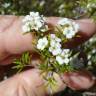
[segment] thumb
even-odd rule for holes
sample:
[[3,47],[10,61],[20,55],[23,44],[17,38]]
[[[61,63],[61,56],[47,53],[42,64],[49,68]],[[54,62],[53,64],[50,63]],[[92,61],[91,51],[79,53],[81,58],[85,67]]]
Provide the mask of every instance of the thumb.
[[92,74],[87,71],[83,70],[79,71],[73,72],[66,72],[65,75],[64,73],[62,77],[64,81],[67,85],[69,87],[74,90],[85,90],[93,86],[96,82],[95,83],[95,78]]
[[[36,69],[32,69],[27,71],[26,71],[16,75],[15,76],[10,78],[11,79],[8,79],[0,83],[0,94],[2,94],[2,96],[44,96],[49,95],[49,91],[44,85],[45,81],[44,83],[44,80],[40,74],[40,71]],[[60,76],[55,75],[58,86],[54,92],[54,93],[62,90],[66,87],[59,77]]]

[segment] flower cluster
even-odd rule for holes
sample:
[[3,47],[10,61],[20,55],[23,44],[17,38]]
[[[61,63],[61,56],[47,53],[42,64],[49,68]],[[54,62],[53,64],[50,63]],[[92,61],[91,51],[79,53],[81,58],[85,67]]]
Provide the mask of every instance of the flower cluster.
[[55,34],[51,34],[50,37],[50,43],[49,52],[50,52],[55,56],[61,53],[62,49],[61,51],[61,46],[60,42],[61,44],[61,39],[57,37],[56,36]]
[[68,64],[70,60],[70,54],[71,56],[70,52],[71,53],[69,49],[63,49],[62,47],[62,43],[61,42],[63,41],[54,34],[50,34],[49,37],[49,42],[47,38],[47,37],[40,38],[38,41],[37,45],[37,49],[41,50],[41,51],[45,49],[43,48],[47,48],[48,50],[47,51],[51,53],[56,59],[56,60],[60,65],[64,64]]
[[[37,50],[38,50],[42,57],[45,61],[44,64],[39,64],[41,65],[40,69],[44,72],[47,73],[46,78],[47,76],[48,78],[48,73],[52,72],[51,76],[53,73],[53,72],[60,73],[64,70],[68,70],[68,67],[70,70],[70,63],[72,59],[72,51],[69,49],[64,49],[63,44],[66,42],[63,42],[67,39],[68,40],[72,38],[76,35],[79,30],[79,25],[74,22],[73,21],[66,18],[62,19],[58,21],[57,26],[54,26],[54,29],[52,33],[48,32],[49,28],[48,29],[48,25],[46,25],[44,17],[37,12],[30,12],[30,15],[27,15],[23,20],[24,25],[23,26],[23,31],[25,32],[29,32],[33,31],[39,34],[35,34],[37,35],[37,40],[38,38],[36,45]],[[52,76],[51,80],[52,78],[51,82],[52,80],[51,84],[54,80]],[[49,79],[47,78],[46,79],[50,81],[50,76]],[[57,29],[59,30],[56,30]]]
[[57,57],[56,55],[56,60],[57,60],[59,64],[69,64],[70,60],[71,60],[70,56],[71,54],[69,49],[63,49],[61,53],[61,55],[60,53]]
[[[50,54],[54,57],[55,57],[55,61],[57,61],[60,65],[64,64],[68,64],[70,60],[70,58],[68,58],[72,55],[69,53],[71,53],[69,49],[64,49],[63,47],[63,43],[64,43],[62,39],[62,37],[61,38],[59,34],[57,37],[57,34],[53,33],[55,34],[50,34],[50,33],[45,36],[45,35],[43,33],[45,32],[46,32],[47,29],[48,31],[48,26],[46,25],[44,17],[37,12],[30,12],[30,15],[25,16],[25,18],[23,20],[24,25],[23,26],[23,31],[25,32],[29,32],[33,30],[36,32],[39,32],[41,35],[40,31],[41,32],[43,32],[42,34],[43,34],[42,36],[40,35],[39,35],[37,45],[36,45],[38,50],[42,53],[42,51],[43,51]],[[64,19],[59,20],[57,24],[57,26],[59,26],[62,33],[58,33],[64,36],[63,37],[63,38],[67,39],[70,39],[74,37],[79,30],[79,25],[74,22],[73,21],[66,18],[62,18]],[[43,55],[45,54],[44,52]],[[45,50],[47,51],[44,51]]]
[[45,32],[48,28],[48,27],[45,22],[45,17],[44,19],[43,15],[41,15],[37,12],[30,12],[30,15],[25,16],[23,20],[23,28],[22,26],[23,32],[24,32],[39,31],[37,32],[41,31],[39,32]]
[[[94,67],[94,65],[96,61],[95,57],[96,59],[96,37],[94,36],[91,38],[86,42],[85,42],[83,46],[84,46],[84,50],[86,54],[88,63],[89,66]],[[91,47],[90,48],[90,46],[91,46]]]
[[88,10],[90,10],[91,12],[92,8],[96,8],[96,4],[94,3],[88,3],[87,6]]
[[48,41],[46,37],[42,37],[44,38],[41,38],[38,40],[37,49],[41,50],[45,50],[43,49],[48,45]]
[[69,39],[73,38],[75,35],[79,30],[79,25],[72,21],[66,18],[61,19],[58,23],[58,26],[59,24],[62,28],[62,31],[64,36]]

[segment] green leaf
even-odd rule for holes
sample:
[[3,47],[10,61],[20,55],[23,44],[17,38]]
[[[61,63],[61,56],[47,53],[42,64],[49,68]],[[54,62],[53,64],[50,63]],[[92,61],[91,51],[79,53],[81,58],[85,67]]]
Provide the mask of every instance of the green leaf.
[[17,59],[15,59],[13,63],[16,65],[11,68],[14,69],[18,69],[19,71],[19,72],[23,70],[27,65],[28,67],[28,63],[29,65],[31,61],[31,57],[29,53],[30,52],[26,52],[22,54],[21,58]]

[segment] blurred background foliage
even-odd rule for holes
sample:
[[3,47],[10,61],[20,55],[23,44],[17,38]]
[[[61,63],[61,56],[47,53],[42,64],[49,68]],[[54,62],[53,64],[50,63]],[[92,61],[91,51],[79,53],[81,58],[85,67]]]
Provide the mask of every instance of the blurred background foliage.
[[40,13],[45,15],[46,16],[60,16],[72,18],[76,19],[78,18],[87,17],[91,17],[96,18],[96,0],[0,0],[0,14],[8,14],[21,15],[25,15],[29,13],[31,11],[39,11]]
[[[3,15],[24,15],[29,14],[30,11],[37,11],[46,16],[55,16],[66,17],[74,19],[88,18],[92,18],[92,19],[96,20],[96,0],[0,0],[0,14]],[[87,69],[91,70],[91,73],[92,71],[95,76],[96,74],[96,36],[93,36],[90,40],[86,42],[78,48],[82,49],[81,52],[82,50],[85,54],[87,59]],[[67,88],[65,88],[67,89],[57,95],[60,96],[66,96],[64,95],[69,96],[90,96],[92,95],[84,94],[84,92],[80,92],[72,91],[71,89]],[[94,91],[95,93],[96,91],[96,90]],[[94,95],[95,96],[96,96],[96,94]],[[81,62],[80,63],[81,65]]]

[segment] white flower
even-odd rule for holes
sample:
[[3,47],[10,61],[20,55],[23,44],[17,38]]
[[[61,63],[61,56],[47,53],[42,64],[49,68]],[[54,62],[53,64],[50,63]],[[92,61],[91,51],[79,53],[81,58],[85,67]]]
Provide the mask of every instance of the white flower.
[[55,34],[51,34],[50,37],[50,43],[49,52],[50,52],[55,56],[61,53],[61,50],[62,52],[60,41],[61,43],[61,39],[56,36]]
[[75,24],[73,28],[72,26],[64,28],[63,33],[66,37],[66,38],[70,39],[73,38],[78,31],[79,26],[76,24],[76,27]]
[[70,52],[70,49],[63,49],[63,52],[68,53]]
[[61,48],[58,48],[54,50],[53,49],[52,54],[55,56],[61,53],[62,49],[61,51]]
[[64,18],[58,21],[59,26],[60,25],[64,25],[68,24],[69,26],[70,22],[68,19],[69,18]]
[[70,53],[70,49],[63,49],[61,55],[62,56],[69,55]]
[[55,46],[51,46],[50,48],[49,46],[49,52],[50,52],[55,56],[61,53],[62,51],[63,50],[59,47]]
[[61,56],[56,56],[56,60],[61,66],[64,62]]
[[30,12],[30,17],[31,15],[34,19],[34,17],[39,17],[39,12]]
[[55,39],[56,37],[56,35],[54,34],[50,34],[51,39]]
[[89,66],[93,64],[92,63],[91,61],[88,61],[88,64]]
[[60,55],[60,56],[65,58],[69,58],[70,54],[70,49],[63,49]]
[[68,64],[70,60],[69,58],[65,58],[60,56],[56,56],[56,60],[60,65],[64,64]]
[[35,30],[34,29],[37,31],[40,31],[38,30],[42,27],[42,23],[38,21],[35,21],[30,24],[31,28],[30,26],[31,30]]
[[50,46],[53,47],[60,48],[61,46],[61,44],[60,43],[55,41],[56,40],[52,40],[51,42],[50,40]]
[[70,60],[69,58],[66,58],[63,60],[65,64],[68,64]]
[[24,23],[32,20],[31,16],[30,15],[26,15],[22,21]]
[[51,47],[56,45],[56,41],[55,40],[51,40],[50,43],[50,45]]
[[23,27],[22,25],[22,28],[23,32],[27,32],[30,31],[30,28],[24,25]]
[[48,41],[46,37],[44,37],[38,40],[37,49],[43,50],[48,44]]
[[60,45],[61,39],[56,36],[55,34],[51,34],[50,37],[50,46],[56,46],[61,47],[61,43]]
[[4,8],[8,8],[11,4],[12,3],[5,3],[2,5]]
[[93,54],[96,53],[96,49],[93,49],[92,52]]
[[79,30],[79,25],[72,21],[66,18],[62,19],[58,22],[58,25],[61,25],[63,32],[64,36],[69,39],[73,38]]
[[61,55],[60,53],[57,57],[56,55],[56,60],[60,65],[64,64],[68,64],[70,60],[69,55],[70,57],[70,50],[68,49],[63,49],[61,53]]
[[66,38],[70,39],[75,35],[74,31],[70,28],[65,28],[63,32],[63,34],[64,34]]
[[89,61],[90,58],[91,60],[91,55],[89,53],[87,57]]
[[87,6],[88,10],[89,9],[93,8],[91,7],[96,8],[96,4],[92,3],[89,3]]
[[[44,32],[48,30],[48,27],[45,23],[45,18],[37,12],[30,12],[30,14],[25,16],[25,17],[22,22],[23,22],[23,26],[29,27],[27,28],[24,30],[24,27],[23,30],[25,32],[29,32],[33,30],[34,30],[38,32]],[[25,30],[28,29],[29,29],[30,27],[30,30]],[[26,24],[27,22],[27,26]]]
[[73,29],[76,34],[78,32],[80,27],[79,26],[76,22],[72,22]]
[[50,36],[51,38],[49,39],[53,40],[57,42],[61,42],[61,39],[56,36],[55,34],[51,34]]
[[94,40],[95,42],[94,38],[92,38],[88,40],[90,41],[88,42],[92,43]]

